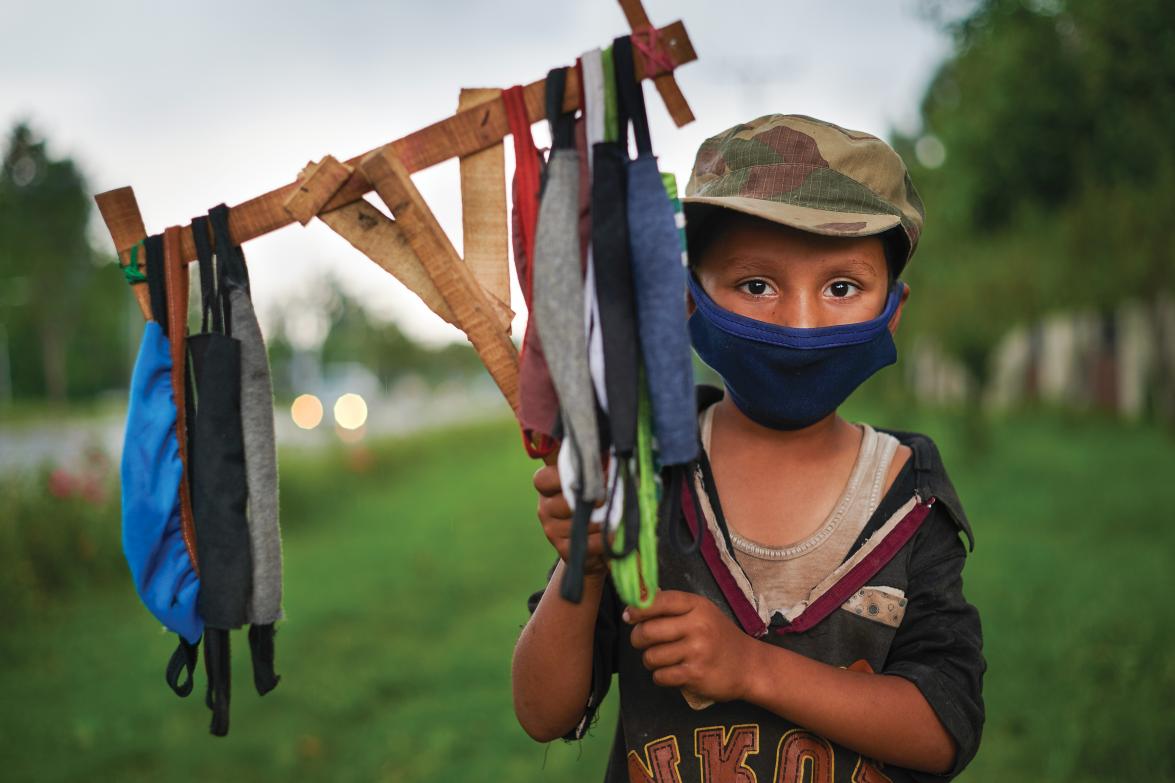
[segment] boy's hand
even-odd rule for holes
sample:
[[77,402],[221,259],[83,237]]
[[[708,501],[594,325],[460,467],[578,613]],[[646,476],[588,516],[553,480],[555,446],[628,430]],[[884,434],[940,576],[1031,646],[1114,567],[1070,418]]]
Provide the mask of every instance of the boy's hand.
[[634,606],[626,607],[624,621],[634,624],[631,636],[632,647],[643,650],[642,662],[653,674],[653,681],[660,686],[684,688],[696,695],[719,701],[728,701],[745,697],[754,640],[739,629],[707,598],[691,593],[673,590],[662,590],[657,593],[651,606],[645,609]]
[[[572,510],[562,493],[559,473],[556,465],[548,465],[539,469],[534,475],[534,486],[539,493],[538,516],[546,536],[566,565],[569,556]],[[607,574],[607,564],[603,554],[603,542],[600,524],[593,522],[588,525],[588,543],[584,571],[585,577],[601,578]]]

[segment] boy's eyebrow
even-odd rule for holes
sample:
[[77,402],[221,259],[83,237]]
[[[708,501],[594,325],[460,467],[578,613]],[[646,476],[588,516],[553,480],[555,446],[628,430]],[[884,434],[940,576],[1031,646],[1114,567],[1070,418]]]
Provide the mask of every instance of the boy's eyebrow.
[[760,255],[747,255],[739,254],[726,257],[723,261],[723,266],[730,270],[737,272],[753,272],[772,271],[779,266],[780,260],[776,257]]
[[824,262],[829,266],[836,270],[869,277],[877,277],[878,274],[874,266],[863,260],[856,258],[849,258],[847,259],[838,259]]
[[[726,257],[724,265],[728,270],[736,272],[759,272],[769,269],[777,268],[780,262],[778,257],[739,254]],[[850,258],[826,259],[816,262],[822,266],[834,272],[864,276],[872,278],[878,277],[878,273],[874,266],[859,258],[851,257]]]

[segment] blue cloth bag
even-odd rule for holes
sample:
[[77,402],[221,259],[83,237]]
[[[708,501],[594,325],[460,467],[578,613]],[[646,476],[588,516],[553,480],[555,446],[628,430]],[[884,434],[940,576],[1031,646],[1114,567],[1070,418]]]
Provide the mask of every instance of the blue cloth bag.
[[203,622],[196,610],[200,583],[187,551],[181,529],[179,489],[182,471],[175,430],[176,412],[172,394],[170,344],[159,323],[150,320],[146,325],[131,379],[130,398],[121,463],[122,517],[122,545],[137,591],[144,604],[163,625],[194,646],[203,634]]

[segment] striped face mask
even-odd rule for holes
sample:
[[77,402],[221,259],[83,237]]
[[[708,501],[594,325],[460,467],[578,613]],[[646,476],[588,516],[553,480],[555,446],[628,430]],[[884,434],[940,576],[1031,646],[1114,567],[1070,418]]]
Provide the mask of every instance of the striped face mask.
[[792,328],[752,319],[722,308],[713,301],[691,274],[688,285],[697,307],[689,320],[690,337],[701,360],[721,375],[733,402],[743,414],[762,426],[782,430],[801,429],[819,421],[837,409],[857,387],[878,370],[896,362],[897,352],[888,325],[900,303],[905,284],[897,281],[888,296],[884,310],[877,318],[861,323],[811,328]]

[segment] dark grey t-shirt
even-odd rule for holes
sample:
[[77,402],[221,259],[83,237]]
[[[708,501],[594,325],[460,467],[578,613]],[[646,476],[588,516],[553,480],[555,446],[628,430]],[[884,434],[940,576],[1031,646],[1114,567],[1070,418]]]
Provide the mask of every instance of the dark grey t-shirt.
[[[844,607],[841,594],[829,593],[836,607],[788,622],[780,615],[755,633],[764,641],[840,667],[865,659],[875,672],[905,677],[917,686],[959,747],[953,770],[941,777],[880,764],[801,728],[767,710],[745,701],[718,703],[698,712],[689,707],[678,690],[657,686],[629,641],[630,628],[619,619],[623,607],[609,579],[606,583],[596,624],[591,695],[580,724],[563,739],[579,740],[587,733],[616,673],[620,692],[620,713],[605,781],[707,782],[734,781],[939,781],[956,776],[976,753],[983,724],[982,677],[985,669],[978,612],[963,597],[961,574],[967,551],[958,533],[972,534],[932,441],[918,434],[891,432],[914,452],[845,559],[851,566],[854,556],[868,567],[851,569],[857,582],[905,595],[904,615],[896,628]],[[659,547],[661,587],[704,594],[747,630],[746,613],[717,560],[678,554],[661,530]],[[912,536],[887,548],[884,539],[904,523],[917,523]],[[528,605],[533,613],[543,591],[532,594]],[[720,527],[726,535],[719,504],[714,504]],[[709,540],[714,547],[729,547],[729,540]]]

